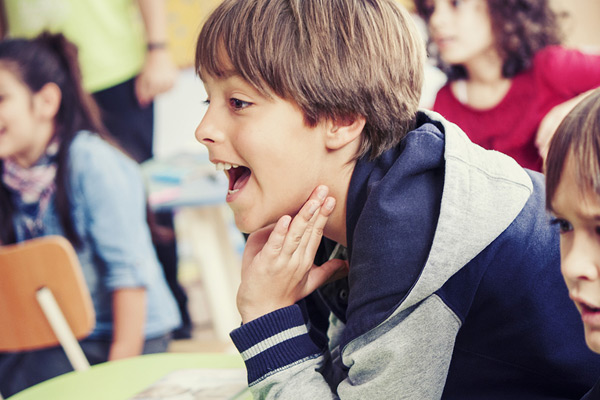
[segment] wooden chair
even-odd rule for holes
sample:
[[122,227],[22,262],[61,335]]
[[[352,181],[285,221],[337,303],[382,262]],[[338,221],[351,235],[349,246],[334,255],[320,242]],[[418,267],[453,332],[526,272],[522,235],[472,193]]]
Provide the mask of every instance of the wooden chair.
[[77,340],[82,339],[90,334],[95,324],[95,315],[91,297],[85,282],[76,253],[68,240],[60,236],[46,236],[11,245],[0,246],[0,351],[7,352],[26,351],[61,345],[76,372],[89,369],[89,364]]

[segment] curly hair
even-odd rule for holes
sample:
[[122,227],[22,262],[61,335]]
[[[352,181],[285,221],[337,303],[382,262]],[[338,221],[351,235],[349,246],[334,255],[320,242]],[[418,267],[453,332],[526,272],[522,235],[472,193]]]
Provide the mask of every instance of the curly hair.
[[[504,77],[510,78],[531,67],[533,58],[537,52],[547,46],[560,44],[563,39],[563,35],[559,26],[559,15],[552,10],[548,0],[486,0],[498,53],[503,60],[502,72]],[[468,77],[465,68],[461,65],[446,65],[440,58],[431,41],[429,45],[430,54],[436,57],[438,66],[447,74],[449,79],[453,80]],[[434,9],[431,5],[431,0],[415,0],[416,9],[419,15],[428,23]]]

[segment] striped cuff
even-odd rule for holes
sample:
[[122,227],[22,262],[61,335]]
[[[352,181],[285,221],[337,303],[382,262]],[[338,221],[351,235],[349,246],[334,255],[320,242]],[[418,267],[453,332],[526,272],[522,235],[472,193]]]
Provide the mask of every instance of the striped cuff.
[[277,310],[241,326],[230,333],[230,337],[241,354],[248,372],[248,383],[250,384],[269,373],[283,368],[300,360],[320,353],[319,349],[311,340],[300,309],[297,305],[287,307]]

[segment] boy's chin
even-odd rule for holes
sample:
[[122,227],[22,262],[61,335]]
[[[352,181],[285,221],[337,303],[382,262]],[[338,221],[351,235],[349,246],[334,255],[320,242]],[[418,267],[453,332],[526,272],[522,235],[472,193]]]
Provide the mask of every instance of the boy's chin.
[[246,234],[250,234],[268,227],[272,227],[278,220],[271,221],[249,220],[245,219],[241,216],[234,214],[235,222],[236,226],[240,232]]
[[262,224],[257,221],[251,221],[243,218],[243,216],[240,216],[234,213],[235,224],[239,231],[245,234],[250,234],[259,230],[263,228],[269,224]]

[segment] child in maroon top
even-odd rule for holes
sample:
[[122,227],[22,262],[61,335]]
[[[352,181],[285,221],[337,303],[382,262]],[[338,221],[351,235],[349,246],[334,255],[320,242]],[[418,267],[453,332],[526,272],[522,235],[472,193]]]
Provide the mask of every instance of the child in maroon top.
[[600,85],[600,55],[587,54],[560,46],[557,20],[546,0],[509,0],[505,1],[481,0],[416,0],[417,9],[428,24],[432,42],[438,55],[441,67],[447,73],[449,81],[438,93],[433,109],[459,125],[474,142],[486,148],[501,151],[513,157],[524,167],[540,171],[548,142],[555,127],[548,118],[546,125],[540,125],[545,116],[553,109],[556,115],[568,110],[590,90]]

